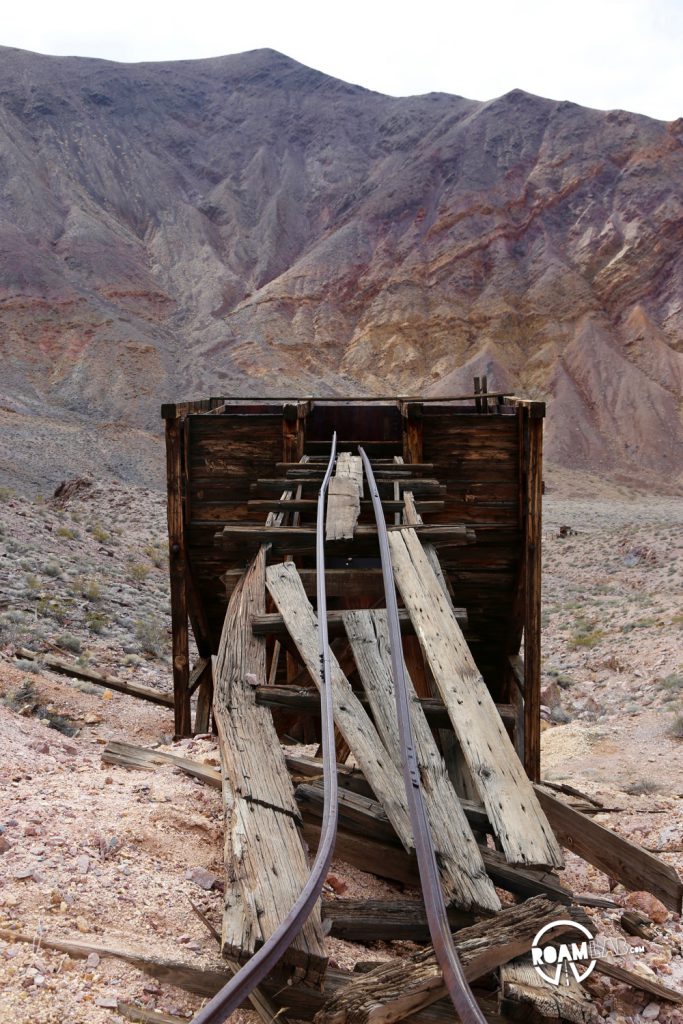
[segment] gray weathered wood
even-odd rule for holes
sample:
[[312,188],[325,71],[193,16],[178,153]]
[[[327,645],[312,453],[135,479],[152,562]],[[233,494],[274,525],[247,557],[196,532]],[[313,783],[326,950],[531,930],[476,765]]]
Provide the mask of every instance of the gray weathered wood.
[[558,839],[565,847],[606,873],[631,890],[647,890],[663,902],[673,913],[680,914],[682,909],[683,885],[675,868],[635,843],[622,837],[556,798],[538,785],[536,791],[539,800]]
[[[401,776],[383,745],[376,730],[341,669],[335,655],[330,651],[332,690],[335,724],[346,741],[371,786],[393,824],[402,843],[407,850],[413,850],[413,840]],[[267,567],[266,576],[268,589],[285,621],[290,635],[296,646],[303,662],[317,686],[321,686],[316,617],[293,563],[283,563]]]
[[[400,1020],[443,997],[447,992],[441,969],[432,948],[428,947],[406,959],[389,961],[351,981],[333,995],[316,1017],[316,1024],[387,1024]],[[467,980],[472,981],[530,949],[535,935],[542,926],[561,916],[564,908],[542,897],[536,897],[526,903],[505,909],[494,919],[481,922],[461,930],[453,937]]]
[[[309,869],[298,826],[301,821],[285,762],[269,710],[256,704],[252,681],[264,682],[266,665],[265,641],[251,634],[251,615],[265,611],[265,551],[262,547],[230,598],[218,655],[214,662],[214,716],[218,730],[224,779],[226,887],[222,937],[224,954],[239,959],[247,958],[282,922],[307,881]],[[327,964],[318,904],[285,955],[285,962],[301,967],[310,980],[319,980]]]
[[531,1022],[547,1020],[559,1020],[581,1024],[592,1024],[600,1019],[597,1010],[584,986],[578,983],[571,973],[562,979],[562,983],[555,987],[545,982],[539,975],[529,959],[507,964],[501,968],[501,1005],[504,1010],[512,1010],[516,1004],[524,1007],[524,1020]]
[[396,584],[412,619],[424,653],[449,714],[476,786],[510,863],[563,866],[562,853],[506,732],[489,691],[477,667],[442,588],[415,532],[407,529],[388,533]]
[[[481,855],[457,795],[447,775],[446,768],[409,677],[406,672],[411,708],[411,726],[426,809],[446,900],[468,909],[474,907],[490,910],[500,910],[500,903],[492,883],[486,874]],[[345,627],[364,688],[369,700],[377,729],[397,769],[401,769],[402,760],[390,656],[390,643],[386,611],[359,610],[343,612]]]
[[332,541],[352,538],[354,533],[360,512],[360,503],[357,484],[353,479],[334,476],[329,483],[326,516],[326,541]]

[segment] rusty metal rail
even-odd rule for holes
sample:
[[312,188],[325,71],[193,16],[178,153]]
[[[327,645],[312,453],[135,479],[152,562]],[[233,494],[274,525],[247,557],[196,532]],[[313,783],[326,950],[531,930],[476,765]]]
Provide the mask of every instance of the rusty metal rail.
[[336,841],[338,795],[327,620],[325,581],[324,531],[325,527],[325,500],[329,481],[336,458],[336,432],[332,440],[332,450],[326,473],[318,495],[316,560],[321,688],[321,712],[324,782],[324,810],[320,842],[311,873],[297,900],[281,924],[264,944],[234,976],[194,1017],[192,1024],[223,1024],[232,1012],[245,1002],[251,993],[276,965],[305,923],[319,897],[328,872]]
[[377,527],[386,603],[392,670],[402,757],[403,776],[411,822],[421,884],[431,940],[449,995],[460,1018],[466,1024],[485,1024],[485,1018],[470,989],[453,942],[438,871],[437,863],[421,789],[419,766],[413,740],[408,693],[402,647],[401,632],[386,525],[381,500],[370,462],[363,448],[358,447],[369,486]]

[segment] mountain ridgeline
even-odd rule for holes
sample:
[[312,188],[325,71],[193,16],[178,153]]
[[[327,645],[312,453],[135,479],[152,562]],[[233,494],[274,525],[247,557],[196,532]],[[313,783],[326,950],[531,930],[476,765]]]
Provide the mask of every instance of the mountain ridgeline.
[[0,48],[0,335],[3,353],[0,416],[8,439],[0,459],[28,449],[27,432],[38,438],[60,432],[60,451],[93,429],[121,454],[108,467],[127,475],[126,445],[157,428],[160,402],[210,394],[462,393],[471,389],[472,375],[486,373],[494,388],[550,399],[546,454],[555,464],[673,484],[683,468],[683,119],[668,124],[623,111],[602,112],[515,91],[487,103],[441,94],[396,99],[343,83],[268,49],[208,60],[126,65],[97,60],[51,57]]

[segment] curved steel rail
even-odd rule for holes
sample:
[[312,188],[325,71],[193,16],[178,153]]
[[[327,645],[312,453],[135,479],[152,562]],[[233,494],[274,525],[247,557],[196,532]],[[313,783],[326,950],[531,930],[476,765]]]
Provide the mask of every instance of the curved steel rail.
[[320,667],[321,673],[321,711],[324,787],[324,809],[321,836],[315,860],[308,880],[287,916],[264,944],[219,992],[193,1018],[192,1024],[222,1024],[234,1010],[244,1003],[253,990],[275,966],[303,926],[320,895],[333,854],[337,827],[337,779],[326,606],[324,544],[325,514],[325,498],[336,455],[336,432],[333,436],[331,455],[318,497],[316,559]]
[[403,774],[425,906],[431,939],[451,999],[456,1010],[464,1024],[485,1024],[485,1019],[471,992],[453,943],[440,881],[434,848],[421,790],[419,769],[413,740],[397,603],[386,524],[379,494],[370,462],[363,448],[359,446],[359,450],[370,489],[377,527],[386,603],[391,657],[399,731],[403,760]]

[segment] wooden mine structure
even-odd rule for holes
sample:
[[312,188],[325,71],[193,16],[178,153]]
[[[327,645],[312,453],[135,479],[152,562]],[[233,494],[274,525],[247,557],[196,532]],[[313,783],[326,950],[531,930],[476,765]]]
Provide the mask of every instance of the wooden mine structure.
[[[488,392],[476,378],[474,395],[448,398],[224,398],[165,406],[173,659],[175,734],[218,733],[221,772],[180,757],[110,742],[103,755],[109,763],[141,768],[168,762],[222,791],[225,817],[225,895],[220,943],[230,974],[222,988],[213,979],[203,992],[219,992],[198,1013],[194,1024],[220,1024],[248,997],[265,1022],[285,1014],[322,1023],[453,1020],[453,1006],[466,1024],[523,1019],[597,1020],[595,1008],[578,982],[549,997],[527,957],[537,933],[552,922],[589,922],[581,906],[616,907],[608,897],[577,897],[560,881],[564,845],[631,889],[647,889],[680,914],[683,888],[675,869],[591,819],[597,803],[565,786],[571,804],[540,780],[540,638],[543,403]],[[385,879],[422,889],[423,899],[333,902],[320,899],[333,851],[336,857]],[[353,975],[329,966],[325,935],[363,940],[405,938],[424,943],[429,930],[434,948]],[[683,1001],[676,993],[600,958],[596,969],[670,1001]],[[291,743],[316,743],[325,740],[315,754],[292,751]],[[524,902],[503,907],[501,888]]]
[[[467,619],[466,633],[472,654],[511,732],[530,778],[538,779],[540,740],[540,651],[542,438],[545,403],[497,394],[442,399],[218,398],[161,407],[166,429],[175,719],[176,733],[187,736],[192,730],[190,696],[198,691],[195,731],[206,731],[211,697],[210,658],[217,654],[228,598],[250,557],[264,540],[271,542],[271,558],[293,555],[309,595],[314,592],[311,533],[320,474],[296,465],[302,458],[316,460],[328,449],[332,431],[337,429],[340,450],[354,451],[361,442],[381,474],[387,515],[400,518],[404,491],[411,489],[424,524],[422,536],[435,546],[454,601]],[[327,590],[337,609],[358,606],[358,596],[379,597],[381,584],[372,538],[358,539],[349,565],[345,540],[331,546]],[[407,641],[406,650],[420,696],[430,696],[416,643]],[[290,681],[297,675],[291,650],[272,681]],[[190,665],[188,619],[200,654],[196,666]],[[282,640],[281,623],[270,618],[258,625]],[[291,511],[287,530],[273,516],[284,510],[283,499]],[[465,546],[449,528],[464,526],[470,531]],[[361,528],[372,516],[364,500],[360,517]]]

